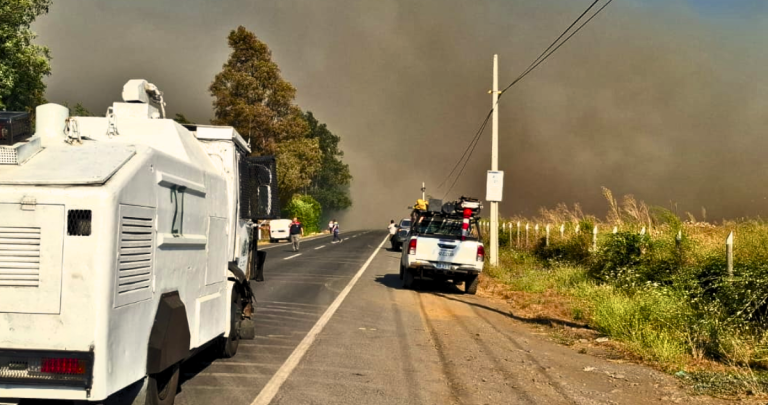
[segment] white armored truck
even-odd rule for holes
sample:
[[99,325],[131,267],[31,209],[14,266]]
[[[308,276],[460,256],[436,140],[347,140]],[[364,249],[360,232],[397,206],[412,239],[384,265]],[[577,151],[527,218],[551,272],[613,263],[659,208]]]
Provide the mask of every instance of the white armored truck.
[[131,80],[123,87],[123,100],[108,108],[106,117],[70,117],[67,108],[52,103],[37,107],[35,135],[10,145],[0,146],[0,404],[31,398],[97,402],[104,401],[150,404],[172,404],[179,383],[179,364],[201,349],[215,345],[223,356],[234,356],[241,338],[253,337],[254,300],[248,281],[260,281],[266,252],[257,252],[251,228],[256,219],[272,219],[278,212],[274,158],[249,158],[250,147],[232,127],[184,126],[164,117],[162,93],[145,80]]

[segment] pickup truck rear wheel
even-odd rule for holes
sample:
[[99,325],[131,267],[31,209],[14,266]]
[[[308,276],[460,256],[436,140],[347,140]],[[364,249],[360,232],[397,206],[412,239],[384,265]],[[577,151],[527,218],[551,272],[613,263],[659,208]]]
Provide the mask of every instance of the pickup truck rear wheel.
[[405,289],[409,289],[413,288],[414,278],[413,270],[405,268],[403,271],[402,283],[402,287]]
[[465,292],[472,295],[476,294],[479,282],[479,278],[478,275],[469,275],[465,281]]
[[148,376],[146,391],[146,405],[173,405],[178,388],[180,369],[179,363],[157,374],[152,374]]

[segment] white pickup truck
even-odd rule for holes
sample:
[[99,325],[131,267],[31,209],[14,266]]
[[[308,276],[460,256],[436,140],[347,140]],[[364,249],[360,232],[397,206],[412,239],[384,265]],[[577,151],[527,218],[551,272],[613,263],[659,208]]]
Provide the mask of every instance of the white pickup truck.
[[477,219],[474,215],[469,219],[469,227],[463,236],[462,230],[463,216],[453,212],[425,212],[420,214],[412,227],[407,241],[403,247],[400,268],[400,276],[403,288],[412,288],[415,279],[426,279],[446,281],[450,280],[457,284],[464,282],[466,294],[475,294],[478,286],[478,276],[483,270],[485,254],[484,246],[480,237]]

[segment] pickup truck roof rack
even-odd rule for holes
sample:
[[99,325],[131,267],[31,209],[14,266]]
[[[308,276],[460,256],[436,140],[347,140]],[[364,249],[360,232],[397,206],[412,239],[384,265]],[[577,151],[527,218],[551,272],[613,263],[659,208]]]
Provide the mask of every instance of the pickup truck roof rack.
[[479,216],[480,212],[482,208],[482,203],[478,199],[469,197],[462,196],[459,200],[445,203],[442,207],[442,212],[447,215],[451,215],[462,216],[465,209],[471,209],[473,217]]

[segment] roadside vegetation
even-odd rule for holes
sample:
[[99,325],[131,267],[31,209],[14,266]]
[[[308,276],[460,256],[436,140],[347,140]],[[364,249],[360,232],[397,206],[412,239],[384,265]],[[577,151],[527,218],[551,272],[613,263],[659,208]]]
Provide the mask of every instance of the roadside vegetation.
[[[691,382],[697,391],[718,395],[768,394],[768,224],[760,220],[745,219],[715,224],[696,220],[690,213],[684,222],[668,210],[656,207],[651,208],[627,195],[619,205],[608,189],[603,190],[611,208],[605,221],[582,214],[578,206],[570,209],[563,204],[552,210],[542,208],[539,219],[512,218],[511,223],[552,224],[549,243],[541,232],[526,245],[523,232],[518,246],[517,227],[506,228],[501,235],[500,267],[489,269],[488,275],[509,290],[536,297],[541,302],[566,306],[565,314],[572,320],[581,322],[615,341],[621,342],[622,348],[643,360]],[[733,273],[728,272],[725,241],[731,231],[734,236]],[[593,244],[593,228],[598,227],[597,243]],[[565,229],[561,238],[560,228],[563,224]]]

